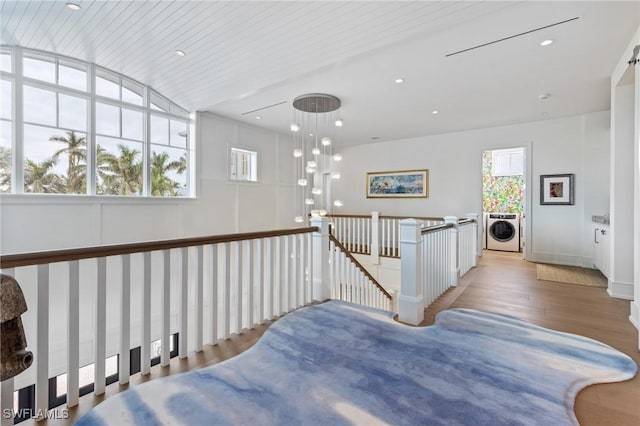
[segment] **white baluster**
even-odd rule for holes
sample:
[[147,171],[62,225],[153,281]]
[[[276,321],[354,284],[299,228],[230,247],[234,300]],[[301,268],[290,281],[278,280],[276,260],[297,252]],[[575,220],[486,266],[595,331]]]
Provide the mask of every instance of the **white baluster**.
[[264,301],[264,281],[265,277],[264,264],[264,253],[265,239],[260,239],[257,243],[257,251],[256,256],[257,260],[256,264],[257,268],[256,273],[258,281],[257,285],[258,293],[257,314],[258,318],[258,322],[263,322],[265,318]]
[[204,306],[204,265],[203,246],[201,245],[196,247],[197,264],[196,269],[197,273],[196,280],[196,288],[195,325],[195,351],[198,352],[202,351],[203,343]]
[[179,346],[178,350],[180,359],[185,359],[188,355],[188,277],[188,247],[183,247],[180,249],[181,265],[180,297],[179,314]]
[[210,277],[211,283],[210,289],[211,307],[211,315],[210,319],[211,327],[211,333],[210,342],[212,345],[216,343],[218,339],[219,309],[218,271],[218,245],[214,244],[211,247],[211,273]]
[[229,338],[231,333],[231,258],[230,243],[226,242],[223,246],[224,250],[224,289],[224,313],[222,317],[224,324],[223,330],[225,339]]
[[271,319],[274,315],[274,283],[274,276],[275,272],[274,239],[269,237],[266,241],[266,247],[265,251],[266,257],[266,262],[265,262],[267,282],[266,295],[267,303],[265,304],[266,308],[265,317]]
[[274,298],[273,300],[274,304],[273,308],[274,315],[278,315],[282,313],[281,307],[281,303],[283,280],[283,270],[282,266],[283,258],[282,252],[283,250],[283,246],[282,241],[280,237],[275,237],[275,252],[274,250],[275,257],[275,275],[273,292]]
[[371,212],[371,231],[370,250],[371,260],[373,264],[379,264],[380,248],[380,237],[379,230],[380,232],[379,212]]
[[243,242],[238,240],[235,244],[235,251],[236,273],[235,279],[236,283],[236,307],[235,311],[236,319],[236,332],[241,333],[243,326],[243,291],[244,287],[243,280]]
[[79,394],[79,260],[68,262],[69,271],[68,308],[67,329],[68,333],[67,372],[67,406],[72,407],[78,404]]
[[129,382],[130,368],[130,332],[131,328],[130,323],[131,277],[131,254],[120,255],[122,264],[121,302],[120,311],[121,320],[120,329],[119,367],[119,384],[125,384]]
[[35,358],[36,368],[36,409],[38,413],[45,413],[48,409],[48,402],[49,390],[48,386],[49,352],[49,264],[37,265],[37,305],[36,309],[37,335],[37,341]]
[[171,274],[171,251],[168,249],[163,251],[163,283],[161,297],[161,316],[161,366],[168,366],[170,361],[170,341],[171,337],[170,328],[171,304],[170,296]]
[[150,367],[151,317],[151,252],[143,252],[143,286],[141,312],[142,325],[141,336],[141,375],[148,375],[150,372]]
[[[255,321],[254,317],[255,309],[254,301],[255,287],[255,277],[254,272],[256,268],[254,257],[254,240],[248,240],[246,246],[247,244],[247,262],[249,275],[248,278],[247,307],[247,320],[248,328],[253,328]],[[259,243],[259,239],[255,241]]]
[[106,257],[97,258],[97,284],[95,300],[95,328],[95,338],[94,345],[95,349],[94,384],[94,391],[95,395],[100,395],[104,393],[106,384],[105,382],[106,344]]

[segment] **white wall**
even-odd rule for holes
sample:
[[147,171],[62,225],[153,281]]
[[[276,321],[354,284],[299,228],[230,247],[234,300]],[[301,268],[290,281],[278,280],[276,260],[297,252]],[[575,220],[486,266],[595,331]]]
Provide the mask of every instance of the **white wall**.
[[[350,147],[342,150],[343,161],[338,165],[342,176],[332,189],[336,197],[344,202],[344,207],[333,209],[338,214],[364,214],[376,210],[382,214],[432,216],[454,215],[461,216],[473,212],[480,213],[482,197],[481,152],[488,149],[530,146],[532,180],[526,201],[531,203],[531,213],[528,219],[532,231],[527,240],[531,250],[530,260],[564,264],[592,266],[592,247],[587,244],[591,215],[608,212],[609,170],[608,156],[609,144],[609,111],[585,115],[454,133]],[[365,172],[416,169],[430,169],[429,199],[367,199],[365,194]],[[542,206],[539,202],[539,175],[555,173],[575,173],[575,206]]]
[[[293,227],[293,192],[291,144],[290,137],[214,116],[206,113],[199,113],[197,120],[197,199],[164,199],[128,197],[102,197],[51,195],[0,195],[0,250],[1,254],[186,237]],[[228,180],[229,149],[233,146],[258,151],[258,183],[237,183]]]

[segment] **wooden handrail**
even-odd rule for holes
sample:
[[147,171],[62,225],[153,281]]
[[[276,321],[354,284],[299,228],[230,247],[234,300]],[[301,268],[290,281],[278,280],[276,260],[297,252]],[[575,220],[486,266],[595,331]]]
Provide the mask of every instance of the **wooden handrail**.
[[51,263],[119,255],[187,247],[222,243],[297,234],[317,232],[317,227],[299,228],[256,232],[228,234],[188,238],[125,244],[98,246],[81,248],[36,252],[5,255],[0,255],[0,268],[10,268]]
[[337,247],[352,261],[354,265],[359,268],[375,286],[390,300],[392,300],[392,297],[379,283],[360,263],[351,253],[347,251],[345,247],[331,234],[329,234],[329,238],[335,245]]
[[444,217],[430,217],[408,216],[395,216],[386,215],[382,216],[379,216],[380,219],[410,219],[408,218],[426,221],[444,221]]
[[423,235],[429,233],[435,232],[446,229],[453,228],[455,224],[449,223],[445,223],[447,224],[436,225],[428,227],[423,228],[421,232]]
[[460,219],[458,224],[461,225],[466,225],[474,223],[476,223],[476,219],[471,218],[467,218],[465,219]]
[[340,214],[328,214],[325,216],[329,217],[342,218],[366,218],[370,219],[371,217],[371,215],[360,215]]

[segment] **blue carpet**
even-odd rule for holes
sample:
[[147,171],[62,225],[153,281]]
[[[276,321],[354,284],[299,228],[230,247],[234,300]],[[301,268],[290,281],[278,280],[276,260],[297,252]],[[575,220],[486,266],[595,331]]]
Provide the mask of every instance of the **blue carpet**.
[[589,384],[627,380],[635,375],[638,367],[629,357],[602,343],[576,335],[562,333],[531,325],[513,317],[462,309],[447,310],[439,314],[434,327],[414,328],[394,322],[392,313],[335,301],[297,310],[274,323],[251,349],[225,362],[188,373],[153,380],[112,397],[100,404],[79,421],[77,425],[170,424],[201,425],[320,425],[366,424],[421,425],[577,425],[573,409],[575,395]]

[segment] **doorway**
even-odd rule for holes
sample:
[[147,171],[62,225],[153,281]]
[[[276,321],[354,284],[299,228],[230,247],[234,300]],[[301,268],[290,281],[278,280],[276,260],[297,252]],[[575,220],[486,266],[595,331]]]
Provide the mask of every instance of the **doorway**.
[[482,191],[483,229],[483,249],[516,252],[524,252],[526,241],[526,198],[526,150],[524,146],[515,148],[486,150],[482,155],[483,187]]

